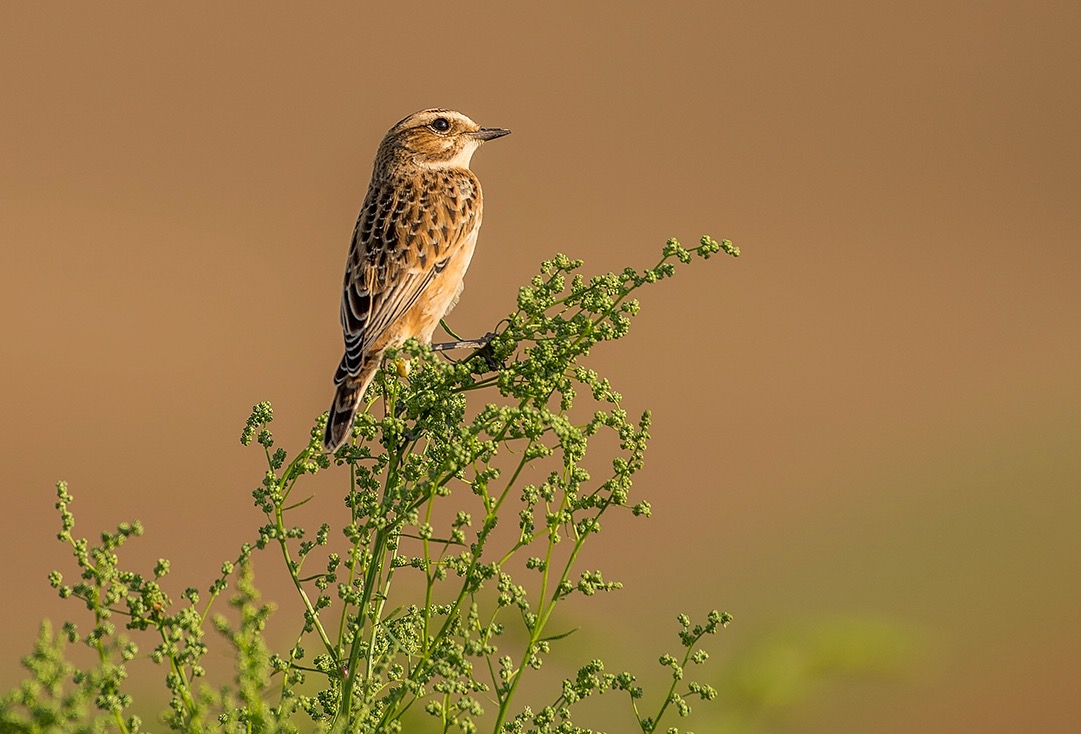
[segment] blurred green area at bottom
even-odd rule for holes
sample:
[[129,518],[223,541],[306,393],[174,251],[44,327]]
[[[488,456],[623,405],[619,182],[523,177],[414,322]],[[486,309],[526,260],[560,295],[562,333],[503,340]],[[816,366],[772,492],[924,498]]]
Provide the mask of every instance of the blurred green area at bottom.
[[707,706],[699,705],[694,713],[692,730],[720,734],[768,734],[784,724],[798,720],[807,709],[861,682],[873,680],[899,684],[915,675],[928,656],[926,635],[912,625],[878,618],[854,617],[837,617],[811,621],[795,622],[764,637],[726,660],[722,672],[711,681],[719,693],[718,699]]

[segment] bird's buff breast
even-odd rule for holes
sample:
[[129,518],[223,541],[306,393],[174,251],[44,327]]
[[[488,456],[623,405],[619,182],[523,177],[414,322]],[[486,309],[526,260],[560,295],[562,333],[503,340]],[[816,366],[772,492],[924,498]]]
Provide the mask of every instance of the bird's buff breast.
[[410,337],[415,337],[425,343],[430,343],[434,332],[440,321],[456,304],[464,286],[464,277],[473,256],[480,224],[479,220],[455,255],[451,257],[443,271],[435,276],[416,303],[398,322],[394,341],[400,344]]

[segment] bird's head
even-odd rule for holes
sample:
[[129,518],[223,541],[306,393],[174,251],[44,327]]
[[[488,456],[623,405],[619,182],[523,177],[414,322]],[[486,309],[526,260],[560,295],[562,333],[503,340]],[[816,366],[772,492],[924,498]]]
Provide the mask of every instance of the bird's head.
[[387,133],[380,146],[376,162],[376,170],[389,174],[399,167],[416,167],[432,169],[447,168],[468,168],[473,154],[480,145],[487,141],[501,137],[510,133],[507,129],[481,127],[464,114],[451,110],[435,108],[414,113],[395,124]]

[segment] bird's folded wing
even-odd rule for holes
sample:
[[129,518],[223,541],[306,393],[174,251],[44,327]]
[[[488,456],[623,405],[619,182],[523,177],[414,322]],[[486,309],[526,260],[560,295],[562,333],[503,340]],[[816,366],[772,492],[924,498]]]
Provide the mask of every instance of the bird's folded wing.
[[[463,240],[461,221],[453,222],[453,226],[434,222],[424,198],[407,188],[381,188],[372,186],[356,225],[346,271],[341,309],[341,317],[346,349],[339,375],[354,374],[361,369],[365,356],[382,334],[413,306],[435,276],[444,268]],[[460,212],[469,220],[474,219],[475,211]]]

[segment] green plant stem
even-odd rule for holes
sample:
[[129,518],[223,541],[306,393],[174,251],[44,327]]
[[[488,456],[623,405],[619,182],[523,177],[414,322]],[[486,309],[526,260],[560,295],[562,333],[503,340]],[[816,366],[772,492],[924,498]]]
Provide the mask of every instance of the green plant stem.
[[[307,614],[311,620],[313,626],[327,651],[332,657],[336,657],[336,651],[331,641],[325,631],[318,617],[318,613],[303,587],[299,572],[300,565],[292,560],[287,541],[287,533],[284,522],[284,503],[287,497],[288,492],[282,492],[274,504],[274,520],[278,544],[293,584],[301,598]],[[279,486],[283,486],[288,482],[295,482],[296,477],[292,475],[302,458],[307,458],[303,451],[290,465],[280,480]]]
[[[654,731],[673,699],[673,695],[681,679],[673,675],[673,679],[657,713],[652,719],[653,725],[649,732]],[[704,634],[704,632],[696,636],[692,642],[687,646],[682,659],[679,664],[681,669],[685,670],[698,642]],[[633,707],[640,727],[645,731],[642,720],[638,715],[637,705]]]
[[[346,724],[350,721],[353,691],[356,685],[356,674],[362,647],[364,621],[368,615],[368,607],[371,602],[377,579],[382,577],[386,561],[385,556],[389,535],[395,532],[398,520],[375,530],[375,542],[370,561],[364,572],[364,584],[360,601],[357,607],[355,628],[350,646],[350,651],[345,676],[342,682],[339,715]],[[383,488],[383,507],[388,508],[391,490],[396,488],[398,472],[402,456],[401,451],[394,451],[388,466]],[[366,665],[366,678],[371,676],[375,641],[378,630],[378,620],[373,618]],[[385,405],[388,415],[396,415],[397,389],[388,389]],[[381,613],[382,605],[377,613]]]
[[[103,671],[108,663],[109,656],[100,637],[96,637],[95,642],[95,648],[98,654],[99,665]],[[100,587],[95,592],[95,628],[99,627],[105,619],[100,612]],[[119,710],[113,709],[111,713],[118,727],[123,734],[128,734],[129,729]]]
[[[499,699],[500,705],[495,726],[493,732],[500,731],[509,713],[509,705],[523,677],[524,670],[542,638],[544,630],[557,603],[560,599],[560,591],[567,579],[588,534],[580,534],[575,530],[575,543],[547,605],[543,604],[543,599],[546,595],[543,589],[542,594],[542,603],[531,631],[519,668],[512,676],[506,694]],[[546,564],[542,587],[546,590],[548,583],[548,572],[555,543],[550,538],[546,558]],[[601,508],[594,518],[595,522],[605,508]]]
[[[423,653],[406,678],[413,682],[423,673],[439,643],[453,629],[453,621],[458,615],[465,600],[469,595],[469,586],[482,557],[484,544],[493,525],[488,525],[493,516],[489,514],[486,518],[486,530],[482,530],[478,537],[470,566],[463,575],[463,584],[456,598],[452,604],[440,629],[425,648]],[[388,721],[398,717],[411,706],[411,702],[400,708],[387,706],[376,730],[381,731]],[[511,426],[508,421],[493,438],[498,442],[504,439]],[[438,482],[432,486],[441,486],[455,476],[458,470],[447,472],[447,475]],[[527,401],[523,399],[519,407],[524,407]],[[471,457],[467,464],[475,461],[477,457]],[[509,491],[509,487],[504,490],[503,496]]]

